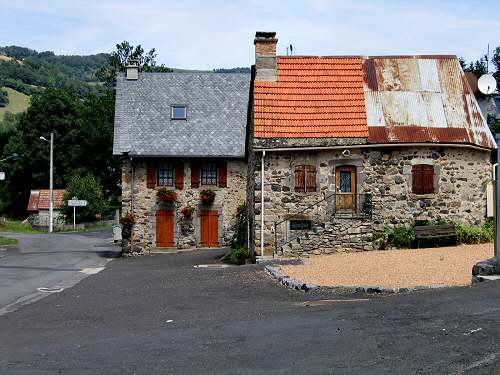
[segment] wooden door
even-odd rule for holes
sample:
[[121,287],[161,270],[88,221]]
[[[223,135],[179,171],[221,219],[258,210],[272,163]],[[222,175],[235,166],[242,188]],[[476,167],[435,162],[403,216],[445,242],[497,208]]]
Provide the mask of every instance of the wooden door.
[[219,247],[218,236],[218,211],[214,210],[201,210],[201,247]]
[[174,210],[162,210],[156,212],[156,241],[157,247],[171,247],[175,246],[174,235]]
[[352,211],[355,209],[356,197],[356,166],[341,166],[336,168],[336,211]]

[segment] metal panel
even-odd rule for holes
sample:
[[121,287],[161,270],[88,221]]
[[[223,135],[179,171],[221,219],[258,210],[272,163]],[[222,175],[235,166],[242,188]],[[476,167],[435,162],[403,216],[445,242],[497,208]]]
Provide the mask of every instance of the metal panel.
[[367,91],[365,94],[366,105],[367,119],[368,126],[384,126],[386,125],[382,108],[380,97],[380,92],[376,91]]
[[436,62],[435,60],[425,59],[419,59],[418,63],[420,78],[420,85],[422,91],[435,92],[441,92],[441,88],[440,83]]

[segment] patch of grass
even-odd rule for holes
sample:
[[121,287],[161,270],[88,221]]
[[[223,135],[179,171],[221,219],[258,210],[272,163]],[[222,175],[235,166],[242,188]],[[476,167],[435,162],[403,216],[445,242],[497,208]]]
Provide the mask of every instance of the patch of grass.
[[15,220],[11,220],[7,219],[4,224],[0,224],[0,232],[7,232],[26,233],[30,233],[34,234],[41,233],[41,231],[36,230],[32,228],[30,224],[28,223],[23,224],[21,221]]
[[17,239],[9,238],[1,236],[0,237],[0,246],[11,245],[15,245],[19,242],[18,241]]
[[236,249],[231,249],[231,251],[225,255],[222,259],[223,262],[233,264],[244,264],[246,259],[248,259],[248,249],[245,247],[241,247]]
[[0,107],[0,120],[2,120],[6,112],[17,113],[25,111],[29,107],[30,101],[30,97],[9,87],[3,87],[2,89],[6,91],[8,95],[9,100],[9,104],[5,107]]

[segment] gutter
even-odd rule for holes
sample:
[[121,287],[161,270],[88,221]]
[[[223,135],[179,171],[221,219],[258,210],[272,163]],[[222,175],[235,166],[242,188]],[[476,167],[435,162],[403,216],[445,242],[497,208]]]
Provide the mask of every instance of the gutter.
[[316,146],[294,147],[270,148],[254,148],[254,152],[276,152],[299,151],[331,150],[344,149],[376,148],[385,147],[401,147],[405,146],[410,147],[447,147],[470,148],[486,152],[491,152],[493,149],[474,145],[457,143],[389,143],[387,144],[362,144],[346,145],[324,146]]

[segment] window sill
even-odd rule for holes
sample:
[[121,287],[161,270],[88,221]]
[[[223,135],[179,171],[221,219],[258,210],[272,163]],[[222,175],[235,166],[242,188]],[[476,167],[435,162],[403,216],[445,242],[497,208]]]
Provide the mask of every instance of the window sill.
[[421,199],[425,199],[434,198],[437,194],[438,193],[423,194],[419,194],[411,193],[410,196],[410,198],[416,200]]

